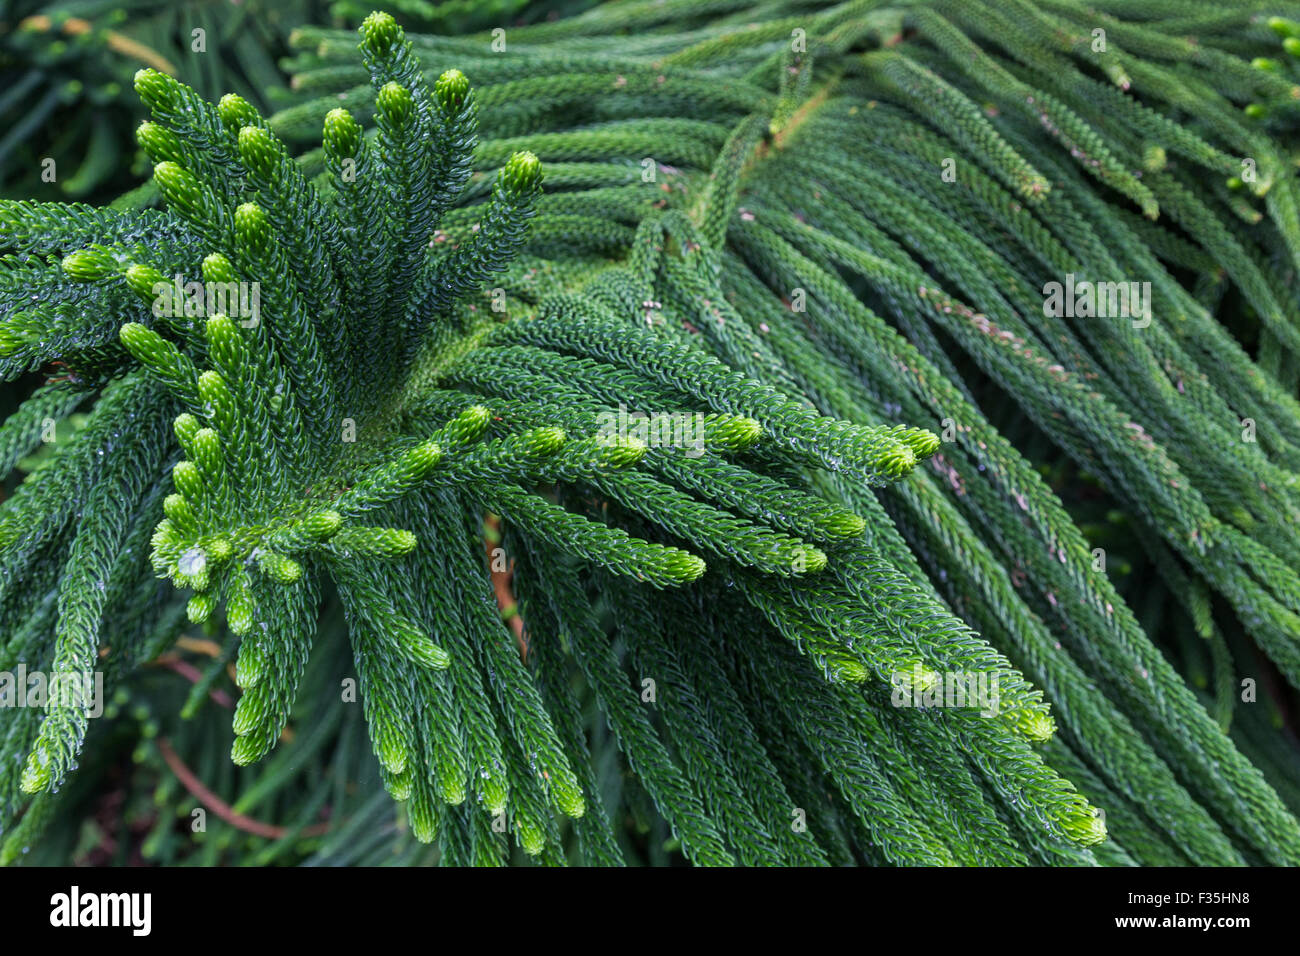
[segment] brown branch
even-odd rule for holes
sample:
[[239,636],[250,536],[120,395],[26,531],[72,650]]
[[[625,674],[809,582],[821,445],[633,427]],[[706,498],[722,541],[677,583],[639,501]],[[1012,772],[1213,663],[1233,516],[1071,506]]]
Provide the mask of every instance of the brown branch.
[[[289,828],[258,821],[237,812],[204,785],[182,760],[164,736],[155,740],[160,753],[170,769],[191,794],[222,820],[242,831],[271,839],[281,839],[290,832]],[[300,832],[303,836],[321,835],[329,830],[329,823],[322,823],[303,828]]]
[[[203,677],[202,673],[193,665],[179,658],[169,655],[164,655],[155,659],[153,663],[167,668],[184,677],[193,684],[197,684]],[[234,702],[226,692],[219,688],[211,688],[208,693],[209,698],[221,706],[231,709],[235,706]]]
[[[105,30],[104,35],[108,46],[115,51],[140,61],[162,72],[175,76],[177,72],[176,67],[154,50],[114,30]],[[20,29],[26,29],[49,33],[56,25],[48,15],[33,15],[23,20],[19,25]],[[86,20],[73,17],[62,22],[61,28],[64,33],[70,36],[84,35],[93,29],[93,24]]]
[[[512,585],[514,569],[514,559],[509,559],[507,570],[499,571],[492,567],[494,545],[490,537],[484,537],[484,544],[496,602],[503,618],[514,634],[522,659],[527,660],[528,642],[525,632],[525,623],[518,611]],[[499,541],[500,520],[497,516],[489,514],[485,520],[485,526],[496,532]]]
[[186,650],[202,654],[214,658],[221,656],[222,648],[214,641],[207,639],[192,638],[187,636],[181,636],[176,641],[176,646]]

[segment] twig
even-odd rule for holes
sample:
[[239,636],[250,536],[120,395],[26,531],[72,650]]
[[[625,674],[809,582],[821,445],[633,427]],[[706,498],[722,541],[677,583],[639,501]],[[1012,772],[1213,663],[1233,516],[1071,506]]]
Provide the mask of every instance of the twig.
[[[279,839],[291,832],[289,828],[258,821],[237,812],[205,786],[181,759],[164,736],[155,740],[160,753],[170,769],[191,794],[221,819],[242,831],[271,839]],[[300,832],[302,836],[315,836],[328,832],[330,824],[322,823],[303,828]]]

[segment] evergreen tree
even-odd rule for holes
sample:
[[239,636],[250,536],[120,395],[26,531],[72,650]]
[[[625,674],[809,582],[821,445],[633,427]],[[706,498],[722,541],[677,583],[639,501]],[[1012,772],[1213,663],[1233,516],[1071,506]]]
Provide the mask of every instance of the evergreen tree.
[[[369,15],[358,32],[300,29],[292,67],[303,101],[268,118],[235,93],[213,104],[162,72],[141,70],[134,87],[152,115],[136,135],[154,165],[151,187],[112,207],[0,202],[0,373],[48,378],[0,427],[5,469],[27,472],[0,509],[0,672],[104,673],[113,700],[102,723],[76,698],[0,710],[0,861],[74,852],[69,820],[96,777],[76,765],[131,745],[141,766],[169,767],[153,799],[187,813],[177,788],[197,775],[228,795],[221,835],[193,841],[162,814],[145,842],[151,856],[198,862],[391,859],[391,800],[349,786],[374,774],[403,811],[402,861],[492,865],[519,855],[545,864],[663,862],[663,837],[695,864],[1124,865],[1300,863],[1296,753],[1279,733],[1252,649],[1300,687],[1300,311],[1292,291],[1300,250],[1295,124],[1300,94],[1300,9],[1293,4],[1039,0],[855,0],[837,5],[627,0],[554,22],[458,37],[406,34],[387,12]],[[1190,643],[1171,653],[1037,465],[1062,455],[1107,495]],[[980,699],[952,701],[954,684],[974,677]]]

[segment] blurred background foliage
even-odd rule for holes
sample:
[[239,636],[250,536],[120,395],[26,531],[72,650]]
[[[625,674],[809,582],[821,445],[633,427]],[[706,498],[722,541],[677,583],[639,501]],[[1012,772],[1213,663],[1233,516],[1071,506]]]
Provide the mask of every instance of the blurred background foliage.
[[130,82],[135,71],[147,65],[175,76],[210,101],[230,91],[240,94],[267,114],[291,100],[290,81],[280,67],[293,29],[304,24],[355,27],[373,9],[388,9],[413,32],[463,32],[572,14],[592,5],[589,0],[529,3],[524,0],[479,0],[368,2],[307,0],[0,0],[0,198],[106,202],[142,179],[150,171],[134,141],[134,129],[146,117]]

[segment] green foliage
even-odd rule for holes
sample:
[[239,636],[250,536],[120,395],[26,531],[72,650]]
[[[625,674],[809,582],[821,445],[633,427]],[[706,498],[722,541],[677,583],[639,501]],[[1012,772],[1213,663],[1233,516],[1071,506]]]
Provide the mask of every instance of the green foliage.
[[226,92],[238,92],[264,108],[286,93],[287,82],[276,66],[292,30],[303,23],[320,22],[328,5],[312,1],[214,0],[79,0],[65,3],[45,0],[0,0],[0,163],[0,197],[83,199],[118,192],[143,170],[135,162],[129,132],[142,115],[129,80],[142,65],[180,77],[203,97],[214,99]]
[[[306,27],[295,34],[298,103],[267,119],[239,94],[213,103],[161,72],[141,70],[134,85],[152,115],[138,133],[167,210],[0,203],[0,373],[62,369],[0,427],[8,468],[39,447],[43,424],[81,415],[0,506],[0,667],[107,673],[117,718],[103,729],[67,701],[5,712],[0,754],[0,860],[11,861],[44,836],[51,855],[74,852],[50,821],[73,808],[81,778],[120,744],[114,725],[138,724],[140,774],[162,773],[158,805],[183,806],[171,776],[180,761],[218,779],[235,812],[275,812],[285,825],[268,836],[236,824],[186,850],[163,819],[148,839],[162,858],[428,862],[462,864],[665,861],[665,842],[696,864],[1160,865],[1300,862],[1299,785],[1273,675],[1300,687],[1300,409],[1296,396],[1300,322],[1291,289],[1300,255],[1295,125],[1300,89],[1290,5],[949,0],[826,6],[633,0],[494,36],[408,36],[387,13],[366,16],[359,35]],[[1066,281],[1147,283],[1146,309],[1098,316],[1044,305]],[[971,675],[997,694],[966,707],[942,693]],[[205,668],[174,656],[188,627],[203,627]],[[383,788],[405,807],[403,836],[385,829]],[[169,662],[194,682],[183,698],[148,662]]]

